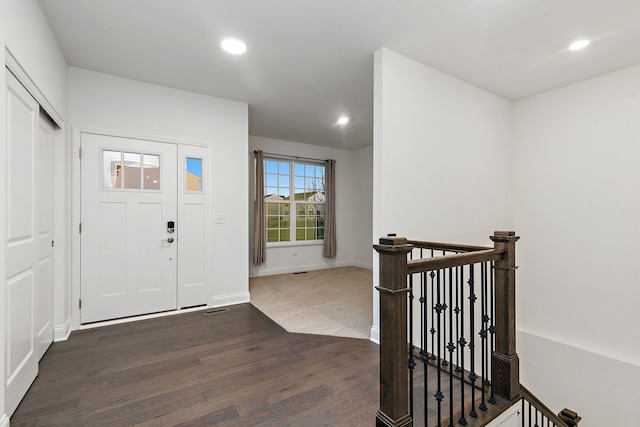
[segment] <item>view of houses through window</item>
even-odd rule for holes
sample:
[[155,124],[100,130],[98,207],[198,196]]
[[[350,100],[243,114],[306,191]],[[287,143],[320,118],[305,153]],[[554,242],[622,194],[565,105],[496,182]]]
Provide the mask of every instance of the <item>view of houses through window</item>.
[[325,212],[325,167],[321,164],[317,164],[275,159],[264,159],[264,192],[265,214],[265,230],[268,243],[322,240],[324,236]]

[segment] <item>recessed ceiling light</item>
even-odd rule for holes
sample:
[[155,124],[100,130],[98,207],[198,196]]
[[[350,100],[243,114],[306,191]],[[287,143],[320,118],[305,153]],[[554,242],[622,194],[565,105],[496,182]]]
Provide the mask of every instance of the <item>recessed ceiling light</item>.
[[568,48],[572,51],[577,51],[583,49],[587,46],[589,45],[590,41],[586,39],[582,39],[574,42]]
[[246,52],[247,47],[245,43],[238,39],[232,38],[227,38],[221,41],[221,45],[222,49],[229,53],[239,55],[237,54],[242,54]]
[[349,123],[350,118],[347,116],[340,116],[336,122],[336,125],[345,125]]

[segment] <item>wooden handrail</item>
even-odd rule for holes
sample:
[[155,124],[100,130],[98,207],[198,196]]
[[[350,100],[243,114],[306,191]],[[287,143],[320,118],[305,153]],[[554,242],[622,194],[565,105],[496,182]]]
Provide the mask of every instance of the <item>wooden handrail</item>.
[[[529,402],[549,420],[554,423],[557,427],[573,427],[577,425],[582,418],[573,412],[565,409],[558,415],[557,415],[524,386],[520,383],[520,390],[523,399]],[[575,415],[571,421],[566,421],[560,418],[566,412],[570,412]]]
[[468,245],[448,243],[436,242],[432,242],[412,240],[408,240],[407,243],[417,248],[430,249],[436,250],[464,252],[470,252],[486,250],[492,249],[491,247]]
[[489,249],[473,252],[422,259],[407,261],[407,272],[410,274],[456,267],[464,265],[493,261],[503,258],[506,251],[502,250]]
[[556,424],[556,426],[561,427],[568,427],[566,423],[558,418],[558,416],[540,400],[524,386],[520,383],[520,388],[521,394],[524,399],[529,402],[539,411],[552,422]]

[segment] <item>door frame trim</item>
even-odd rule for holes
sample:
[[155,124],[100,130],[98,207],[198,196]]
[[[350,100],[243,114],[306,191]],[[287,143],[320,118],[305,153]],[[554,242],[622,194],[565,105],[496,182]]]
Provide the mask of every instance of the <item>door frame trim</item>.
[[63,118],[49,101],[26,71],[20,64],[8,47],[5,46],[5,66],[18,80],[52,119],[60,129],[64,129],[64,122]]
[[[84,329],[90,327],[89,325],[81,325],[80,309],[78,304],[81,294],[81,254],[79,225],[81,218],[81,162],[79,156],[82,134],[90,134],[111,137],[134,139],[151,142],[204,147],[208,150],[209,155],[211,159],[211,142],[175,139],[159,136],[143,135],[121,131],[79,127],[71,124],[71,139],[72,177],[71,222],[68,227],[71,232],[71,291],[70,296],[71,318],[70,331]],[[198,309],[211,308],[211,285],[207,289],[207,302],[205,306],[192,309],[182,309],[178,307],[175,311],[137,316],[115,320],[112,322],[125,323],[140,320],[146,316],[155,317],[183,313]],[[211,248],[212,232],[210,227],[207,232],[207,249],[210,254]],[[208,191],[209,217],[213,211],[213,198],[211,192]],[[208,283],[211,284],[212,273],[210,267],[206,276]]]

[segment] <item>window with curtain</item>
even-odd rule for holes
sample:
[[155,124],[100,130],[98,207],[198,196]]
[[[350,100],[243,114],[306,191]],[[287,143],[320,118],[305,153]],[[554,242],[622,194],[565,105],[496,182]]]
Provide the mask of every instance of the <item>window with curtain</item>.
[[325,185],[325,165],[317,163],[303,162],[296,160],[264,159],[264,211],[266,244],[275,244],[282,242],[324,241],[325,233],[325,222],[326,212],[325,198],[326,194]]

